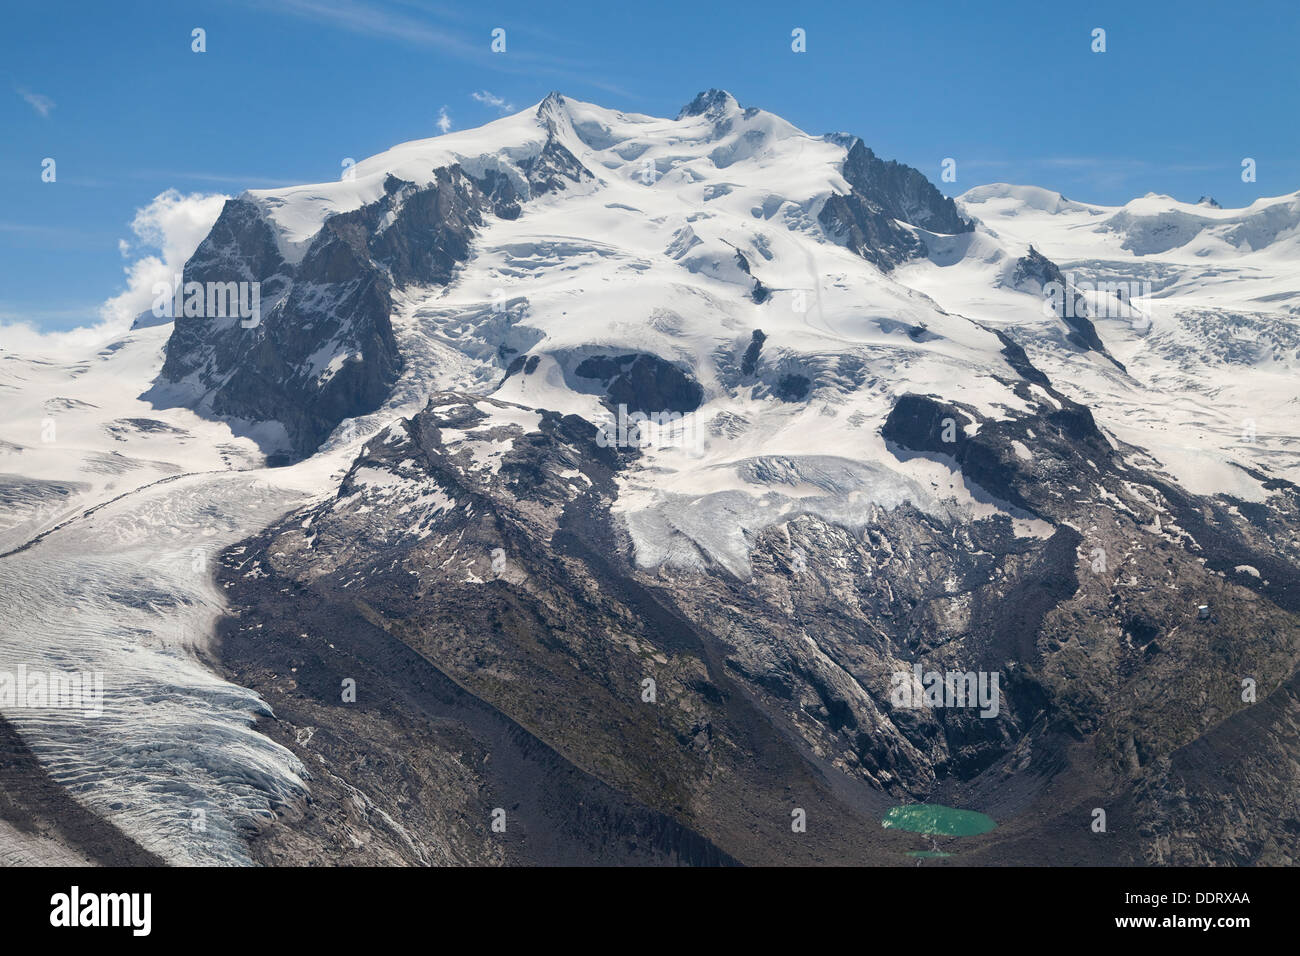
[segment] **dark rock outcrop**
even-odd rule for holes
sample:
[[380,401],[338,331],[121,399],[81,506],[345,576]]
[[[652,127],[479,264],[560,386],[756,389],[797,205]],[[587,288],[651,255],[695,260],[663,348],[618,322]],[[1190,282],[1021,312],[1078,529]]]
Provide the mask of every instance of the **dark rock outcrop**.
[[574,372],[578,377],[600,381],[603,385],[608,405],[613,409],[623,404],[629,412],[657,413],[664,412],[686,413],[697,409],[703,400],[703,389],[691,376],[674,365],[648,353],[618,356],[592,356],[580,363]]
[[784,402],[799,402],[807,398],[812,388],[812,381],[806,376],[798,374],[787,374],[780,378],[773,389],[773,394]]
[[[929,396],[909,393],[899,397],[881,429],[883,437],[905,449],[949,456],[968,478],[998,498],[1032,514],[1065,517],[1059,507],[1045,501],[1036,485],[1041,483],[1041,474],[1013,450],[1012,441],[1048,453],[1075,469],[1093,469],[1110,463],[1112,454],[1109,444],[1097,427],[1089,409],[1050,390],[1057,407],[1045,410],[1036,416],[1004,422],[984,420],[974,412]],[[973,436],[966,435],[966,427],[979,421],[980,427]]]
[[741,364],[741,374],[746,377],[754,376],[758,360],[766,337],[762,330],[756,329],[751,333],[751,340],[744,353]]
[[1030,246],[1027,255],[1017,260],[1012,279],[1013,286],[1024,289],[1037,286],[1036,291],[1043,291],[1054,282],[1059,290],[1056,301],[1052,303],[1052,310],[1068,327],[1067,340],[1079,350],[1093,351],[1107,359],[1122,371],[1125,367],[1110,355],[1088,316],[1087,302],[1067,280],[1057,265]]
[[[391,324],[394,290],[413,285],[445,285],[468,256],[472,238],[488,214],[511,220],[520,214],[520,199],[507,177],[493,171],[476,180],[455,165],[435,170],[430,184],[419,185],[388,176],[381,198],[354,211],[329,216],[296,266],[282,258],[270,226],[254,203],[244,198],[228,201],[215,226],[184,268],[185,282],[261,282],[262,315],[255,326],[245,327],[235,320],[201,316],[176,318],[160,379],[148,397],[160,405],[186,404],[208,414],[248,423],[277,422],[284,426],[289,447],[280,450],[286,458],[309,456],[342,420],[375,410],[387,398],[404,367]],[[548,192],[592,176],[552,135],[538,156],[523,164],[533,194]]]
[[953,201],[945,197],[916,169],[896,162],[880,160],[860,139],[854,138],[841,171],[852,188],[848,195],[831,195],[819,215],[819,220],[827,232],[864,258],[886,271],[908,259],[924,255],[926,250],[924,240],[903,224],[909,224],[931,232],[950,234],[970,232],[975,226],[959,214]]

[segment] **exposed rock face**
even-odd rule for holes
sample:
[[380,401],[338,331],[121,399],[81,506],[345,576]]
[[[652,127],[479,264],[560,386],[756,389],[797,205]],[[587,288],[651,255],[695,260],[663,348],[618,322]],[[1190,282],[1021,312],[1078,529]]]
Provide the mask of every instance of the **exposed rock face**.
[[[280,255],[273,232],[254,203],[243,198],[228,201],[216,225],[185,267],[184,282],[261,282],[262,315],[255,327],[247,328],[234,318],[177,317],[159,383],[150,396],[162,404],[187,403],[209,414],[251,423],[276,422],[284,426],[287,442],[276,457],[302,457],[311,454],[342,420],[375,410],[388,397],[404,366],[391,323],[394,290],[412,286],[445,286],[469,255],[471,238],[488,215],[510,220],[520,216],[519,197],[508,178],[492,169],[476,180],[456,165],[435,170],[431,184],[421,186],[389,176],[380,200],[327,218],[300,262],[293,266]],[[568,150],[551,138],[537,156],[523,163],[534,196],[592,177]]]
[[[446,283],[455,264],[467,257],[469,232],[479,224],[490,201],[459,169],[439,170],[436,184],[422,189],[390,179],[382,200],[327,220],[300,263],[290,266],[276,251],[270,230],[251,201],[228,201],[216,227],[186,266],[184,280],[204,283],[232,278],[262,282],[263,316],[254,328],[245,328],[237,321],[202,317],[176,319],[161,379],[190,387],[183,397],[219,416],[256,421],[278,421],[285,426],[292,456],[309,455],[342,419],[371,411],[388,395],[402,368],[390,320],[394,285]],[[380,232],[377,225],[387,217],[392,222]]]
[[759,357],[766,337],[760,328],[752,331],[751,340],[744,353],[741,364],[741,374],[746,377],[753,376],[756,370]]
[[1053,310],[1070,329],[1066,339],[1077,348],[1098,353],[1123,370],[1124,366],[1110,355],[1088,316],[1087,302],[1067,280],[1057,265],[1030,246],[1027,256],[1018,259],[1012,278],[1012,285],[1020,289],[1034,288],[1040,292],[1054,282],[1059,290],[1059,301],[1052,306]]
[[526,162],[524,168],[534,196],[562,189],[568,184],[575,184],[591,180],[593,176],[570,151],[552,137],[537,157]]
[[[287,518],[249,546],[226,554],[223,573],[242,618],[268,624],[243,633],[237,620],[223,642],[224,664],[246,684],[264,689],[280,720],[270,730],[314,766],[335,764],[357,749],[368,755],[364,763],[351,761],[342,793],[328,778],[314,788],[317,805],[295,812],[296,839],[274,827],[253,846],[269,860],[316,853],[317,860],[727,863],[738,850],[746,862],[865,860],[881,835],[828,786],[737,685],[716,638],[680,616],[670,597],[634,576],[619,554],[606,509],[619,453],[597,446],[589,423],[545,412],[530,433],[512,423],[521,410],[475,396],[441,394],[415,419],[392,426],[351,469],[334,500]],[[416,841],[407,847],[386,823],[365,854],[350,849],[344,827],[373,830],[362,821],[341,822],[333,807],[352,787],[366,795],[374,819],[392,819]],[[790,785],[798,787],[800,805],[840,825],[809,842],[790,831]],[[348,676],[357,680],[357,703],[341,703],[339,689]],[[490,830],[495,807],[508,808],[505,834]],[[479,437],[507,450],[483,459]],[[296,668],[291,685],[273,680],[287,666]],[[441,847],[419,828],[436,824]],[[758,827],[771,832],[766,840],[749,837]],[[394,780],[389,765],[410,767]]]
[[[449,847],[390,847],[391,859],[497,862],[901,862],[906,836],[879,830],[880,812],[898,799],[953,802],[985,809],[1010,822],[1010,834],[964,842],[970,862],[1039,862],[1046,846],[1065,860],[1131,863],[1209,859],[1196,840],[1171,838],[1167,820],[1189,819],[1233,844],[1233,820],[1183,796],[1212,787],[1184,745],[1212,751],[1217,766],[1247,782],[1257,755],[1230,744],[1236,720],[1264,721],[1283,749],[1293,702],[1248,718],[1236,692],[1242,674],[1257,675],[1265,697],[1300,661],[1296,574],[1268,557],[1258,533],[1222,502],[1195,499],[1124,463],[1085,409],[1049,388],[1036,413],[995,420],[932,396],[902,395],[882,430],[896,452],[952,462],[972,488],[1045,527],[1037,537],[1016,533],[1008,516],[944,520],[908,507],[878,511],[860,532],[808,515],[756,535],[752,579],[636,570],[612,509],[619,474],[639,453],[598,446],[589,422],[453,392],[433,396],[424,412],[374,437],[330,500],[293,514],[224,561],[228,592],[245,619],[270,626],[226,638],[225,661],[239,680],[266,692],[281,721],[272,732],[311,766],[313,747],[336,760],[353,733],[384,761],[351,769],[347,781],[406,828],[437,825]],[[998,673],[999,710],[901,708],[891,693],[912,667]],[[335,787],[322,784],[310,817],[314,852],[346,860],[328,807]],[[1296,847],[1270,840],[1213,860],[1290,860]],[[1225,582],[1212,569],[1244,561],[1268,568],[1269,581]],[[1086,840],[1094,806],[1108,807],[1116,824],[1106,845]],[[512,806],[524,838],[489,831],[494,806]],[[1215,687],[1199,728],[1188,724],[1180,700]],[[790,807],[814,812],[826,829],[791,838]],[[1292,493],[1266,520],[1300,528],[1300,503]],[[395,789],[384,767],[389,760],[422,768]],[[358,704],[339,703],[340,681],[358,674]],[[1273,784],[1251,798],[1271,810],[1285,797]],[[281,832],[264,852],[304,853]],[[1196,605],[1209,599],[1216,619],[1198,623]],[[1100,489],[1085,499],[1071,490],[1083,482]],[[302,724],[327,736],[303,743]],[[271,677],[297,667],[291,687]],[[393,748],[415,731],[422,746]],[[573,795],[536,803],[537,791]],[[458,808],[433,819],[429,806]]]
[[812,382],[808,377],[796,374],[790,374],[781,377],[774,389],[774,394],[783,401],[790,402],[798,402],[804,400],[808,395],[812,387]]
[[692,411],[700,405],[704,393],[698,382],[672,364],[650,354],[616,356],[594,356],[584,360],[574,371],[577,376],[602,382],[605,391],[606,401],[611,408],[625,406],[630,412],[657,413],[664,411],[682,413]]
[[[1026,486],[1033,482],[1016,479],[1021,473],[1019,456],[1007,454],[1006,439],[1001,429],[984,423],[973,437],[967,437],[966,428],[977,420],[979,416],[926,396],[906,394],[899,398],[881,430],[884,437],[909,450],[931,452],[951,456],[969,478],[998,497],[1028,511],[1033,510],[1026,496]],[[1053,448],[1059,447],[1073,469],[1106,461],[1111,455],[1110,445],[1098,430],[1088,409],[1073,402],[1051,389],[1050,393],[1060,407],[1041,416],[1042,433],[1036,429],[1032,440],[1037,449],[1050,440]]]
[[1002,354],[1010,366],[1026,381],[1048,387],[1051,383],[1047,376],[1031,363],[1024,348],[1016,342],[1007,334],[999,330],[991,330],[1003,344]]
[[[770,297],[771,291],[755,276],[753,280],[754,284],[749,297],[757,304],[762,304]],[[753,276],[748,259],[737,249],[736,254],[737,266],[747,275]]]
[[[1212,754],[1231,776],[1249,776],[1256,761],[1270,762],[1282,780],[1294,775],[1280,761],[1294,700],[1293,690],[1276,687],[1300,647],[1289,585],[1262,584],[1271,579],[1292,580],[1294,571],[1274,564],[1267,576],[1224,582],[1214,571],[1271,559],[1261,549],[1255,523],[1229,517],[1229,503],[1198,500],[1154,477],[1126,466],[1096,429],[1086,408],[1062,401],[1060,409],[1035,420],[981,421],[977,435],[946,446],[965,474],[995,494],[1057,524],[1084,556],[1084,571],[1060,567],[1074,582],[1047,602],[1048,612],[1037,626],[1036,654],[1018,654],[1023,678],[1035,673],[1050,723],[1096,745],[1101,774],[1113,774],[1110,796],[1098,802],[1145,819],[1124,841],[1136,861],[1161,862],[1217,859],[1200,849],[1205,832],[1215,832],[1214,846],[1233,845],[1234,819],[1188,799],[1190,790],[1210,787],[1193,754]],[[925,396],[904,396],[886,426],[886,434],[907,447],[939,452],[945,418],[968,424],[974,416]],[[1217,688],[1202,725],[1207,729],[1228,712],[1236,715],[1182,750],[1198,731],[1179,720],[1177,701],[1208,693],[1206,687]],[[1239,697],[1242,678],[1258,672],[1273,674],[1273,706],[1256,711]],[[1228,744],[1244,725],[1261,725],[1260,738],[1280,741],[1268,757]],[[1217,861],[1249,862],[1295,853],[1271,841],[1233,855],[1220,849]],[[1197,820],[1197,840],[1171,837],[1166,814]],[[1072,476],[1082,476],[1100,492],[1087,500],[1060,493]],[[1296,498],[1268,507],[1270,522],[1294,521]],[[1195,605],[1210,599],[1217,611],[1212,621],[1201,620]],[[1028,460],[1007,444],[1036,442]],[[1131,584],[1104,597],[1113,578],[1127,579]],[[1037,587],[1019,600],[1031,603],[1044,595]],[[1207,672],[1217,675],[1198,690],[1191,689]],[[1252,797],[1262,804],[1278,800],[1274,794]],[[1082,536],[1064,525],[1065,520],[1087,532]]]
[[728,92],[714,88],[698,93],[694,99],[680,110],[677,119],[693,116],[709,116],[716,119],[722,117],[730,107],[735,106],[735,100]]
[[[219,417],[282,423],[289,446],[280,450],[298,458],[311,453],[341,419],[377,408],[396,380],[401,365],[390,323],[392,281],[373,259],[360,223],[338,216],[328,222],[296,268],[275,256],[272,273],[262,272],[268,252],[259,241],[247,254],[240,242],[216,249],[209,238],[186,267],[185,281],[207,282],[235,270],[263,283],[263,315],[255,328],[243,328],[238,321],[197,317],[176,319],[157,393],[166,397],[168,382],[187,387],[178,396]],[[246,203],[233,199],[221,216],[239,220],[253,214]],[[395,264],[400,273],[411,266],[400,258]]]
[[944,197],[917,169],[892,161],[882,161],[858,139],[854,139],[841,172],[852,188],[848,195],[833,195],[828,199],[818,218],[826,230],[859,255],[886,271],[906,260],[925,254],[925,241],[901,223],[910,224],[931,232],[952,234],[972,231],[974,225],[959,214],[953,201]]
[[959,214],[952,199],[944,197],[920,171],[895,161],[880,160],[859,138],[850,149],[843,170],[844,176],[863,198],[873,203],[891,217],[933,232],[952,234],[972,231],[974,225]]

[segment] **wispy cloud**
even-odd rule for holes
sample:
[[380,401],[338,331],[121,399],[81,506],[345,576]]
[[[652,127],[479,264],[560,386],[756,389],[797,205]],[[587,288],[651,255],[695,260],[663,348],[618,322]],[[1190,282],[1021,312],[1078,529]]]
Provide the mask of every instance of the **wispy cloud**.
[[[146,206],[139,208],[130,224],[133,240],[119,240],[118,251],[128,260],[124,267],[125,289],[96,307],[62,303],[51,304],[47,298],[38,303],[22,303],[0,300],[0,349],[59,352],[73,346],[97,344],[128,329],[135,318],[153,305],[155,284],[170,284],[212,227],[228,197],[220,194],[183,194],[173,189],[159,194]],[[64,331],[42,333],[38,326],[72,321],[78,326]],[[0,224],[0,231],[27,231],[35,227],[9,223]]]
[[49,97],[20,87],[16,91],[41,117],[48,117],[51,111],[56,107],[56,103]]
[[445,105],[440,108],[436,124],[439,131],[444,134],[450,131],[452,127],[452,122],[448,114],[447,108]]
[[[463,21],[464,17],[436,5],[416,4],[406,0],[402,6],[419,12],[415,15],[361,0],[264,0],[254,5],[357,34],[391,40],[439,51],[503,73],[527,75],[534,78],[543,75],[582,83],[622,96],[632,96],[627,90],[589,74],[592,65],[588,60],[568,59],[511,46],[509,55],[489,54],[489,36],[485,30],[479,39],[468,39],[467,35],[433,22],[432,18]],[[537,32],[524,25],[512,28],[525,35]]]
[[75,249],[101,250],[105,242],[111,240],[111,235],[87,229],[84,225],[49,225],[7,221],[0,221],[0,241],[7,243],[13,241],[10,237],[29,245],[35,245],[67,251]]
[[0,221],[0,233],[14,233],[56,236],[75,234],[75,230],[46,226]]
[[515,111],[514,105],[508,102],[502,97],[496,95],[486,90],[481,90],[470,94],[472,99],[482,104],[498,110],[503,114],[511,113]]
[[424,18],[411,16],[373,4],[352,0],[280,0],[274,6],[286,13],[328,24],[351,32],[401,41],[463,56],[480,53],[486,46],[475,47],[466,41],[432,25]]

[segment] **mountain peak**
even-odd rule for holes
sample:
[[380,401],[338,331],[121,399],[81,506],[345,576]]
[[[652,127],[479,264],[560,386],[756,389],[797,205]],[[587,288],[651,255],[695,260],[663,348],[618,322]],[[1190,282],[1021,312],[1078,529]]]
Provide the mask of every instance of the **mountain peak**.
[[736,98],[724,90],[712,88],[700,93],[678,113],[677,120],[692,116],[706,115],[712,118],[717,118],[729,112],[740,109]]
[[555,110],[560,110],[565,109],[567,104],[563,95],[558,91],[553,90],[540,102],[537,110],[537,114],[539,118]]
[[535,114],[539,122],[550,132],[554,134],[556,129],[556,125],[568,117],[568,105],[563,95],[557,91],[551,91],[539,104]]

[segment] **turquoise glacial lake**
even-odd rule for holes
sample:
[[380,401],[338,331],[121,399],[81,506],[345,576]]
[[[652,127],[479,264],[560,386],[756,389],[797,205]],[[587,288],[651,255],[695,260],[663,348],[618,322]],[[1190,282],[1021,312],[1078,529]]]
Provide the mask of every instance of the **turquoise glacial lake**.
[[998,825],[992,818],[982,813],[933,804],[911,804],[891,808],[882,821],[882,827],[916,833],[955,836],[972,836],[992,831]]

